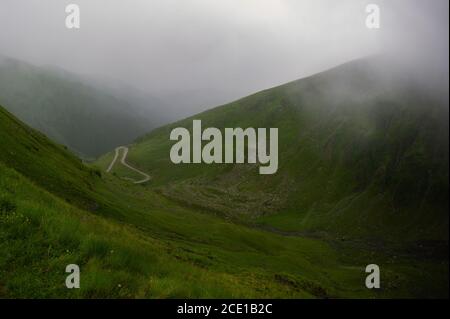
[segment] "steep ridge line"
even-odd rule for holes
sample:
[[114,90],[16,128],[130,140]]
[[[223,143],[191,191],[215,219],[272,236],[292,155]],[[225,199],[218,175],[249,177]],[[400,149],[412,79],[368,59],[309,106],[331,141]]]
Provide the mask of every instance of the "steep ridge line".
[[108,173],[111,171],[119,155],[120,150],[123,150],[123,154],[121,160],[120,159],[121,164],[130,169],[144,176],[144,179],[137,181],[135,181],[129,178],[127,178],[127,180],[131,180],[135,184],[141,184],[146,182],[150,180],[151,177],[147,174],[131,166],[127,163],[126,162],[126,158],[129,150],[128,147],[122,146],[115,148],[115,153],[114,157],[107,170],[105,171]]

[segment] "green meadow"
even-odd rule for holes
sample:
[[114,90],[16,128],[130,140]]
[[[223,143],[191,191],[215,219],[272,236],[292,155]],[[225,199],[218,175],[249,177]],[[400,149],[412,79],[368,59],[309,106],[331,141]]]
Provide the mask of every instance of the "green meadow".
[[[448,109],[442,108],[442,101],[421,93],[408,83],[393,89],[379,87],[374,91],[374,80],[366,75],[367,61],[358,61],[318,75],[265,91],[153,131],[131,143],[127,163],[151,175],[152,179],[145,184],[135,185],[130,180],[141,178],[118,162],[110,174],[105,172],[113,157],[114,150],[94,162],[84,163],[64,148],[22,123],[4,109],[0,111],[0,298],[11,298],[370,298],[448,298],[448,133]],[[170,131],[176,127],[190,128],[193,119],[201,119],[204,127],[279,127],[280,165],[277,175],[258,175],[258,166],[246,164],[209,165],[203,164],[175,165],[170,162]],[[365,266],[377,263],[381,269],[381,289],[370,290],[365,287]],[[65,266],[76,263],[81,268],[81,289],[65,288]]]

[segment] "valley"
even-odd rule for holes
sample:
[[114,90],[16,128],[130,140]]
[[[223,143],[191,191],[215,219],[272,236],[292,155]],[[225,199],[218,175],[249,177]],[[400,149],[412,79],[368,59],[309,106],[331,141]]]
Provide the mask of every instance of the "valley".
[[[331,236],[395,242],[415,242],[429,239],[447,241],[448,229],[448,199],[447,195],[448,159],[448,111],[444,100],[434,99],[414,85],[399,78],[395,84],[380,82],[372,69],[385,69],[383,61],[363,60],[350,63],[318,75],[268,90],[158,129],[139,139],[130,148],[128,160],[153,176],[149,187],[179,202],[208,210],[232,220],[238,220],[287,232],[327,233]],[[173,128],[182,127],[191,129],[193,119],[201,119],[205,126],[218,128],[223,131],[225,127],[279,127],[279,169],[276,175],[261,176],[254,164],[218,164],[174,165],[168,155],[174,143],[168,138]],[[101,169],[106,169],[101,158],[97,163]]]
[[[0,297],[41,298],[419,298],[448,297],[448,133],[448,109],[443,101],[423,92],[410,82],[400,82],[393,86],[382,86],[371,71],[383,67],[373,60],[359,60],[323,73],[260,92],[245,98],[154,130],[123,147],[113,148],[93,162],[85,163],[65,149],[0,107],[0,139],[3,150],[0,155]],[[247,163],[174,165],[170,159],[170,132],[177,127],[193,129],[193,119],[200,119],[205,126],[218,128],[222,133],[226,127],[273,127],[279,129],[279,165],[276,175],[260,175],[257,166]],[[70,263],[81,265],[81,289],[64,289],[65,266]],[[381,289],[368,290],[365,286],[365,266],[379,264],[382,274]]]

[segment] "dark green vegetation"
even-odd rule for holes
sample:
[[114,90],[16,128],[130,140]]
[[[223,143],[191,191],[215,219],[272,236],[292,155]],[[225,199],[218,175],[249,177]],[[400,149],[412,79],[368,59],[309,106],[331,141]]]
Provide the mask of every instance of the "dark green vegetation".
[[[181,207],[155,193],[108,176],[101,178],[99,172],[81,165],[77,159],[39,133],[25,126],[3,109],[0,115],[0,140],[5,150],[0,160],[0,296],[5,297],[305,297],[370,296],[369,292],[360,285],[363,280],[362,264],[355,259],[344,262],[330,245],[319,240],[280,236],[227,222],[208,214]],[[70,263],[78,263],[82,270],[82,289],[70,291],[64,287],[65,266]],[[394,291],[383,291],[379,296],[390,296]],[[396,278],[395,266],[388,275]],[[18,158],[29,158],[28,162],[18,162]],[[408,294],[403,286],[400,293]],[[52,176],[52,171],[59,174]]]
[[[158,129],[131,147],[128,162],[152,175],[152,181],[144,185],[134,185],[104,171],[113,154],[106,155],[96,163],[102,170],[86,166],[64,149],[23,124],[3,109],[0,114],[0,297],[300,297],[317,298],[340,297],[448,297],[448,234],[443,227],[448,225],[448,216],[442,212],[449,200],[443,194],[448,184],[448,147],[441,148],[442,130],[448,133],[448,124],[440,114],[439,103],[429,105],[437,112],[422,113],[418,98],[412,99],[418,110],[407,108],[407,103],[384,109],[369,105],[366,94],[344,90],[335,93],[351,93],[355,100],[337,101],[330,87],[337,77],[345,87],[345,72],[359,74],[356,84],[364,86],[364,64],[357,64],[260,93],[243,100],[199,115],[205,126],[228,127],[243,126],[280,127],[280,172],[273,176],[259,176],[256,167],[245,165],[209,166],[205,165],[175,166],[168,162],[170,145],[168,138],[171,126]],[[382,289],[373,292],[364,287],[364,267],[374,262],[382,268]],[[81,266],[81,290],[69,290],[64,287],[65,267],[70,262]],[[400,194],[407,195],[421,182],[423,170],[432,173],[425,192],[418,188],[408,202]],[[380,116],[378,125],[385,125],[384,112],[393,117],[383,135],[372,120]],[[402,170],[391,168],[393,180],[386,180],[390,161],[394,155]],[[412,143],[401,132],[413,129],[421,138]],[[406,193],[400,192],[401,181],[416,181]],[[415,150],[422,155],[412,162],[407,156]],[[126,170],[116,165],[118,177],[126,176]],[[408,209],[420,199],[423,206]],[[418,163],[413,171],[409,169],[409,163]],[[404,147],[393,155],[399,142]],[[396,97],[385,94],[387,100],[394,101]],[[365,106],[354,114],[356,105]],[[434,131],[425,129],[433,123]]]
[[43,67],[37,67],[20,61],[0,57],[0,104],[4,105],[9,111],[31,126],[43,132],[56,141],[67,146],[82,156],[93,158],[119,145],[126,143],[160,125],[164,122],[151,108],[159,107],[158,101],[147,101],[145,105],[139,101],[134,101],[127,96],[117,96],[102,88],[89,84],[77,76],[61,70]]
[[[448,242],[448,94],[444,97],[422,90],[412,75],[403,77],[383,68],[385,62],[381,59],[369,59],[350,63],[315,76],[265,91],[153,131],[130,148],[129,161],[154,177],[151,184],[166,196],[219,213],[228,217],[288,232],[324,233],[333,238],[345,237],[383,241],[417,242],[432,240]],[[193,119],[202,119],[202,127],[275,127],[279,128],[279,170],[276,175],[266,176],[258,175],[258,165],[172,165],[168,154],[173,143],[168,137],[174,126],[191,128]],[[98,163],[110,159],[110,155]]]
[[[153,176],[150,188],[179,203],[223,217],[228,220],[285,235],[315,237],[350,245],[356,241],[370,250],[382,250],[394,256],[398,253],[388,252],[394,247],[415,260],[431,258],[437,263],[447,264],[448,256],[448,89],[445,82],[431,89],[418,80],[421,74],[393,68],[382,57],[353,62],[323,73],[262,92],[153,131],[130,147],[129,162]],[[193,119],[202,119],[202,127],[279,127],[279,171],[275,176],[258,175],[258,165],[209,165],[201,164],[173,165],[168,155],[173,142],[167,138],[174,127],[185,127],[191,129]],[[102,167],[112,159],[110,153],[97,162]],[[448,284],[444,280],[441,287]]]

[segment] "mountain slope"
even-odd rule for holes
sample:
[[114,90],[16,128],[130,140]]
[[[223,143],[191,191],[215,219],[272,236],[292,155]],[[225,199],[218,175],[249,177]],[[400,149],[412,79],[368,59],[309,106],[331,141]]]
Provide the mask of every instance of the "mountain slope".
[[99,173],[84,166],[81,161],[71,154],[62,146],[56,145],[50,141],[41,133],[24,125],[16,118],[0,106],[0,139],[2,147],[0,154],[0,162],[1,162],[14,169],[49,191],[55,193],[69,201],[75,201],[84,202],[80,205],[93,206],[92,202],[86,202],[86,193],[93,189],[95,182],[100,178]]
[[[54,144],[39,132],[29,128],[0,107],[0,140],[3,150],[0,154],[0,263],[0,297],[40,298],[169,297],[319,297],[350,294],[367,295],[366,291],[354,284],[360,276],[359,269],[341,267],[342,263],[329,245],[318,240],[297,238],[287,238],[229,223],[217,218],[177,206],[154,193],[114,178],[102,178],[98,172],[86,167],[75,157],[61,147]],[[66,264],[78,263],[82,271],[81,288],[74,290],[64,288]],[[328,275],[342,279],[353,287],[353,292],[343,284],[335,285]],[[387,294],[406,294],[407,287],[402,287],[401,291],[391,291]],[[260,267],[261,263],[266,265],[265,270]],[[215,230],[208,233],[205,229]]]
[[[125,97],[118,97],[103,88],[93,85],[68,72],[53,68],[37,67],[21,61],[0,57],[0,104],[5,105],[9,111],[31,126],[43,132],[59,143],[66,145],[79,154],[85,157],[94,157],[116,146],[129,142],[138,136],[164,122],[150,109],[158,105],[143,105],[142,101],[137,102]],[[154,102],[150,100],[145,103],[150,104]]]
[[[330,297],[419,297],[448,296],[448,264],[435,253],[431,259],[422,251],[405,253],[402,247],[369,247],[362,243],[330,242],[303,236],[285,236],[226,221],[201,209],[181,206],[153,191],[84,166],[78,159],[62,147],[54,144],[42,134],[26,126],[5,110],[0,108],[0,221],[0,297],[78,298],[119,297],[206,297],[213,298],[246,297],[295,297],[321,298]],[[380,291],[368,291],[364,285],[364,266],[376,262],[383,265],[383,279],[390,284]],[[82,272],[80,289],[70,290],[64,288],[65,266],[71,263],[78,264]]]
[[[416,74],[408,69],[394,68],[384,58],[373,58],[352,62],[321,74],[267,90],[156,130],[139,140],[130,148],[129,161],[152,176],[152,183],[162,194],[185,204],[204,208],[232,219],[243,220],[280,231],[325,233],[333,237],[352,237],[396,241],[448,241],[448,91],[444,89],[433,91],[421,83]],[[170,162],[169,153],[173,142],[169,140],[170,130],[176,127],[192,128],[192,119],[201,119],[203,128],[214,127],[222,129],[226,127],[279,127],[279,172],[271,176],[258,175],[258,166],[245,164],[231,165],[175,165]],[[99,160],[102,167],[111,159],[109,155]]]

